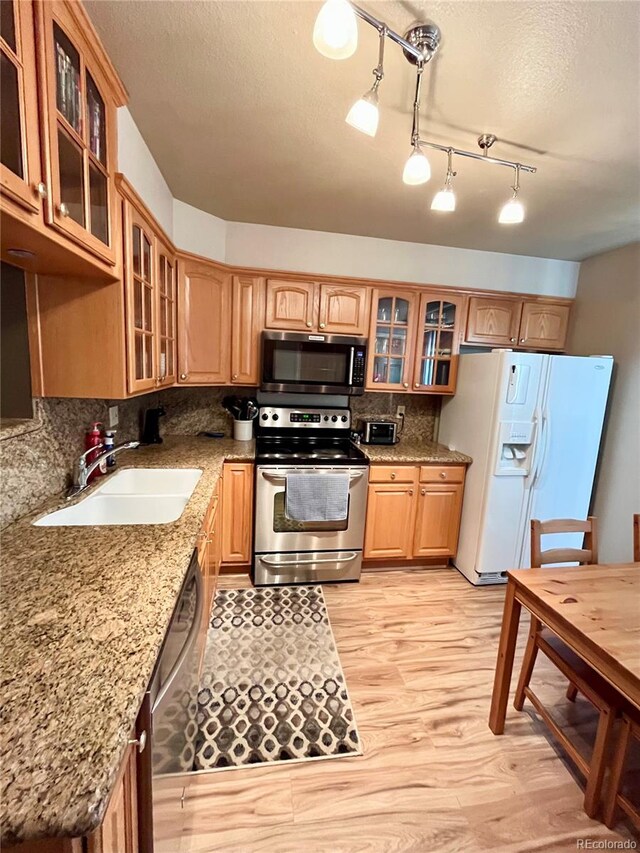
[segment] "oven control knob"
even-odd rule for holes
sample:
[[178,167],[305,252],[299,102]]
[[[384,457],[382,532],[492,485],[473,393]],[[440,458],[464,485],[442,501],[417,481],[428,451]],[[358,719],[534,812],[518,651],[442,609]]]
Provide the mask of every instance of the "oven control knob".
[[279,415],[276,413],[275,412],[272,416],[272,419],[275,421],[279,420]]
[[327,422],[329,421],[329,416],[327,415],[324,416],[324,421]]
[[347,416],[343,415],[342,417],[341,415],[341,421],[344,422],[342,423],[347,422]]
[[337,415],[333,415],[331,418],[332,422],[336,423],[338,419]]
[[263,413],[261,417],[263,421],[264,421],[268,420],[269,416],[267,413]]

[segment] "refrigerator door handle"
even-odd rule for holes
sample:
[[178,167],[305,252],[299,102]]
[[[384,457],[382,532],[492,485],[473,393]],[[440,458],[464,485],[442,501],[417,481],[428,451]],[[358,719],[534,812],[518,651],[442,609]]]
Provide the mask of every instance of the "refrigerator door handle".
[[542,415],[542,425],[541,448],[540,457],[535,476],[535,480],[532,484],[532,487],[539,484],[540,476],[544,468],[546,462],[549,444],[549,436],[551,425],[550,416],[547,410],[545,410]]
[[544,415],[540,412],[536,412],[534,416],[534,421],[536,438],[533,450],[533,460],[531,466],[530,472],[525,481],[524,485],[525,491],[530,491],[535,484],[540,466],[541,457],[543,449],[544,433]]

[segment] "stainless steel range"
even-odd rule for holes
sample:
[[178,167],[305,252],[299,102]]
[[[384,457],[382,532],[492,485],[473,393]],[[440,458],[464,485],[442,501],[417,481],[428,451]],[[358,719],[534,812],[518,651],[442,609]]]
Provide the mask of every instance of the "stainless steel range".
[[[368,479],[368,458],[350,441],[351,415],[349,408],[304,408],[261,406],[257,422],[256,449],[256,491],[253,579],[256,585],[358,580],[361,572]],[[293,481],[297,474],[307,475],[305,485],[313,492],[314,481],[309,477],[323,477],[317,483],[318,487],[335,482],[337,487],[345,490],[345,512],[335,514],[329,519],[302,520],[292,516],[289,489],[293,489]]]

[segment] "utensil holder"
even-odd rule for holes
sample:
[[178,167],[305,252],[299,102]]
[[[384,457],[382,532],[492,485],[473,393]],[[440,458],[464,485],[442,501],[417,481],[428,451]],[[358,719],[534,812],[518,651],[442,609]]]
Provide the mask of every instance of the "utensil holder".
[[233,436],[234,440],[246,441],[253,439],[253,420],[245,420],[247,421],[233,419]]

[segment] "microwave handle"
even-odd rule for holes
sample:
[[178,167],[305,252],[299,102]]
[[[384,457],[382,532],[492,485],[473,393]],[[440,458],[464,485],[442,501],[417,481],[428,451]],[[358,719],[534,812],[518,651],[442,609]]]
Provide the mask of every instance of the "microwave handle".
[[355,355],[355,346],[350,346],[349,350],[350,354],[349,361],[348,380],[347,383],[349,386],[353,386],[354,365]]

